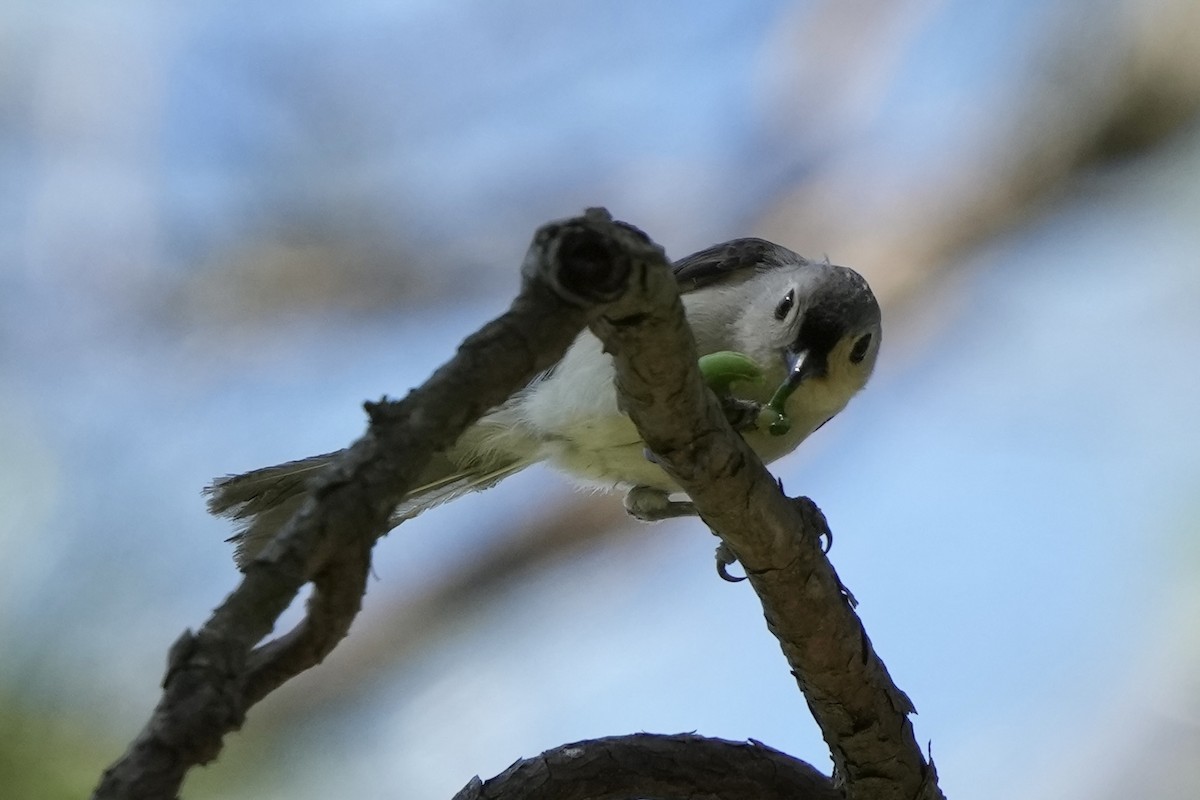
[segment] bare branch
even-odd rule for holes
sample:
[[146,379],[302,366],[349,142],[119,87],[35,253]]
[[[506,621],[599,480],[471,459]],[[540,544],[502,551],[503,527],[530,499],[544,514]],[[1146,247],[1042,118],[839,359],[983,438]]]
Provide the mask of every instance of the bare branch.
[[557,747],[534,758],[518,761],[503,773],[485,783],[475,778],[453,800],[625,800],[629,798],[687,798],[696,800],[838,800],[843,797],[828,778],[804,762],[753,741],[746,743],[707,738],[692,734],[666,735],[639,734],[578,742]]
[[[359,609],[374,542],[384,531],[390,514],[432,454],[449,446],[466,427],[559,359],[590,317],[640,279],[649,266],[664,270],[665,256],[644,235],[595,208],[585,216],[547,225],[538,231],[524,263],[522,290],[507,313],[467,339],[451,361],[403,400],[367,404],[370,423],[367,433],[314,481],[309,498],[271,544],[246,568],[243,580],[197,633],[185,632],[170,650],[162,697],[150,719],[126,753],[106,771],[93,795],[96,800],[174,798],[188,769],[217,757],[225,734],[240,727],[250,706],[292,676],[322,660],[345,635]],[[315,585],[304,620],[290,633],[255,649],[308,581]]]
[[926,764],[907,716],[915,710],[878,659],[837,575],[821,549],[819,537],[829,531],[821,514],[810,500],[789,501],[753,451],[729,427],[715,399],[699,379],[695,347],[671,276],[651,272],[643,294],[630,293],[591,325],[614,357],[622,403],[661,465],[680,483],[704,519],[741,561],[761,602],[770,631],[776,636],[830,748],[837,776],[849,798],[941,798],[932,764]]
[[[836,782],[848,798],[940,798],[934,770],[922,757],[906,715],[913,710],[875,655],[842,586],[818,545],[828,528],[810,500],[788,501],[755,455],[729,427],[711,392],[700,382],[695,349],[665,257],[643,234],[595,209],[583,217],[543,227],[536,236],[525,265],[523,289],[509,312],[464,342],[455,358],[403,401],[368,404],[368,433],[315,480],[305,504],[279,535],[246,569],[245,579],[195,635],[187,631],[171,650],[162,700],[129,751],[105,773],[94,798],[172,798],[189,768],[217,756],[224,734],[240,726],[249,707],[293,675],[321,661],[344,636],[359,609],[374,545],[392,511],[432,454],[450,445],[468,425],[558,359],[586,322],[614,355],[620,399],[651,448],[744,566],[833,755]],[[258,645],[307,582],[315,586],[305,617],[295,629],[269,643]],[[628,763],[654,762],[661,740],[632,737],[619,742]],[[562,748],[568,770],[586,750]],[[744,788],[737,796],[775,796]],[[691,775],[714,777],[699,764]],[[684,788],[690,796],[722,796]],[[676,765],[693,757],[670,755]],[[477,781],[464,792],[481,791]]]

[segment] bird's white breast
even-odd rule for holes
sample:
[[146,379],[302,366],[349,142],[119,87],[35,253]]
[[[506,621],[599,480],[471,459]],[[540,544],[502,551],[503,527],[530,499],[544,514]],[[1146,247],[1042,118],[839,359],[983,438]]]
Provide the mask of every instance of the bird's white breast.
[[[516,454],[531,461],[545,460],[586,483],[608,488],[641,485],[672,491],[679,490],[670,477],[647,457],[645,446],[631,420],[618,409],[612,360],[596,337],[584,330],[549,376],[535,383],[483,421],[480,427],[489,431],[470,448],[477,452],[490,449]],[[792,428],[782,437],[758,430],[742,434],[766,464],[792,451],[819,426],[842,409],[857,389],[822,380],[811,380],[799,386],[786,404]],[[759,384],[734,384],[736,396],[765,403],[785,376],[781,355],[754,353],[766,373]],[[703,320],[702,328],[710,333],[699,344],[701,353],[737,348],[725,341],[732,331],[715,318]],[[684,295],[690,319],[707,314],[706,303],[695,304],[696,295]]]

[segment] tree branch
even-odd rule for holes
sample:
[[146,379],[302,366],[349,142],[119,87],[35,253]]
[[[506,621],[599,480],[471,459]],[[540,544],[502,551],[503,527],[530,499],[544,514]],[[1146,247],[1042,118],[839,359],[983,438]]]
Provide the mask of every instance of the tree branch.
[[[729,427],[714,398],[699,378],[695,348],[665,256],[640,232],[594,209],[583,217],[544,226],[535,237],[524,266],[522,290],[507,313],[465,341],[454,358],[404,400],[368,404],[369,431],[313,482],[309,498],[276,538],[247,568],[243,581],[196,634],[186,631],[171,649],[162,698],[148,723],[123,757],[105,772],[94,798],[173,798],[189,768],[217,757],[225,734],[240,727],[248,708],[293,675],[321,661],[344,636],[360,607],[374,542],[384,532],[388,517],[433,453],[450,446],[467,426],[559,359],[584,324],[589,324],[614,357],[620,400],[650,447],[743,565],[833,755],[836,782],[848,798],[941,798],[933,768],[920,754],[907,715],[913,708],[879,661],[818,541],[829,530],[815,504],[786,498],[757,457]],[[289,633],[259,646],[300,590],[309,581],[315,587],[303,620]],[[653,763],[661,741],[634,737],[619,742]],[[571,764],[583,750],[567,748],[560,753]],[[671,755],[677,764],[692,756]]]
[[819,510],[809,499],[789,500],[744,440],[732,432],[711,392],[700,381],[694,342],[685,321],[675,282],[668,273],[652,272],[641,294],[630,293],[590,325],[613,355],[623,407],[658,460],[688,494],[706,523],[722,538],[743,565],[762,604],[769,629],[776,636],[831,751],[836,775],[848,798],[894,799],[941,798],[934,768],[924,760],[907,715],[915,710],[877,657],[837,575],[820,547],[820,536],[829,530]]
[[[560,359],[586,322],[631,285],[640,283],[648,264],[661,265],[665,257],[640,231],[613,221],[604,210],[592,209],[584,216],[545,226],[537,232],[522,269],[522,288],[508,312],[464,341],[454,358],[403,400],[366,404],[370,424],[366,434],[314,481],[309,498],[271,544],[247,568],[241,582],[196,634],[187,630],[170,650],[162,696],[149,721],[124,755],[106,770],[93,796],[97,800],[174,799],[188,769],[217,757],[225,734],[240,727],[250,706],[289,678],[322,660],[346,634],[360,607],[373,544],[385,530],[388,517],[432,454],[451,445],[466,427]],[[307,582],[315,585],[304,619],[290,633],[256,648]]]
[[842,796],[827,777],[808,764],[754,741],[743,743],[707,738],[691,734],[668,735],[639,734],[578,742],[557,747],[534,758],[518,761],[498,776],[485,782],[475,778],[455,796],[453,800],[624,800],[628,798],[691,798],[709,800],[839,800]]

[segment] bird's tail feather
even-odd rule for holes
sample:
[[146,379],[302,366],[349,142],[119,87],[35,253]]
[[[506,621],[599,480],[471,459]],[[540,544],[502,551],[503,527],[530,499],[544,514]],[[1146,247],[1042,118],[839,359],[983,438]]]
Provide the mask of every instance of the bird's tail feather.
[[[337,451],[217,479],[204,490],[209,513],[237,521],[240,530],[229,540],[236,543],[235,562],[243,569],[270,541],[300,506],[306,496],[309,480],[339,455]],[[446,454],[438,454],[433,457],[417,482],[390,518],[390,527],[394,527],[426,510],[470,492],[486,489],[527,466],[529,461],[516,459],[502,460],[493,458],[463,466]]]

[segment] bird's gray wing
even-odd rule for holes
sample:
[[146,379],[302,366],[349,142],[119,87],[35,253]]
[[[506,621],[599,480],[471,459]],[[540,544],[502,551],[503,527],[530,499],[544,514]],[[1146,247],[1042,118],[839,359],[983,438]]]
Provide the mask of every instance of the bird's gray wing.
[[743,276],[748,277],[756,270],[807,263],[805,259],[790,249],[759,238],[741,238],[718,244],[683,258],[673,264],[673,272],[683,294],[723,281]]

